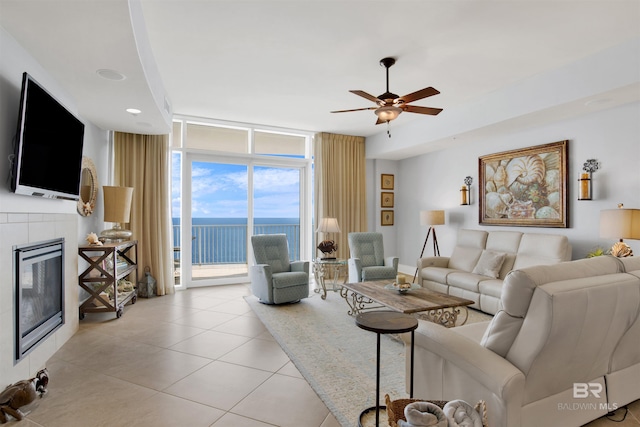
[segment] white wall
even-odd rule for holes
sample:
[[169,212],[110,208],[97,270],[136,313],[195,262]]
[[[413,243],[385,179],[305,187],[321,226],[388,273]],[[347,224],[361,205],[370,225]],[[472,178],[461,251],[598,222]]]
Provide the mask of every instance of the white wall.
[[[573,119],[559,121],[553,124],[519,131],[499,137],[473,140],[449,149],[442,150],[395,162],[385,163],[384,170],[376,171],[376,179],[388,170],[396,170],[395,245],[404,272],[413,273],[428,229],[420,225],[419,214],[420,210],[445,209],[446,225],[436,227],[441,255],[449,255],[454,247],[457,230],[464,228],[492,230],[508,229],[526,232],[562,234],[567,236],[573,246],[573,259],[582,258],[597,246],[609,248],[615,241],[599,238],[599,210],[616,208],[618,203],[623,203],[628,208],[640,208],[640,103],[633,103]],[[503,151],[555,142],[569,139],[569,228],[496,227],[479,225],[478,182],[478,157]],[[593,174],[593,201],[577,201],[578,176],[585,160],[593,158],[599,161],[601,169]],[[460,188],[467,175],[473,176],[471,206],[460,206]],[[627,240],[636,255],[640,257],[640,241]],[[379,200],[375,210],[379,216]],[[424,254],[431,254],[428,247]]]
[[[15,137],[19,110],[20,94],[22,75],[25,71],[31,75],[73,113],[77,115],[77,110],[75,102],[47,71],[0,26],[0,52],[2,52],[2,61],[0,61],[0,160],[0,212],[26,212],[69,213],[76,212],[76,203],[71,201],[57,200],[43,200],[36,197],[17,195],[11,193],[8,178],[10,170],[10,165],[7,158],[13,151],[13,141]],[[107,165],[108,133],[79,117],[85,123],[84,155],[90,156],[96,165],[100,182],[104,183],[107,177]],[[100,211],[96,217],[100,217]]]
[[102,185],[111,185],[108,181],[110,164],[109,159],[110,153],[109,138],[109,134],[105,131],[95,126],[85,122],[85,140],[83,150],[83,155],[90,158],[94,162],[97,171],[98,189],[97,198],[94,211],[91,216],[85,217],[78,215],[78,236],[80,243],[85,244],[85,239],[88,233],[93,232],[98,234],[106,228],[110,228],[110,224],[106,227],[103,220],[104,214]]
[[[0,390],[10,383],[30,377],[46,363],[47,359],[74,334],[78,327],[78,298],[79,288],[77,284],[78,268],[77,245],[84,242],[87,232],[103,230],[101,201],[98,202],[96,211],[93,216],[85,218],[77,214],[76,202],[16,195],[11,192],[9,179],[10,167],[8,156],[13,152],[12,143],[16,133],[22,76],[25,71],[31,75],[71,111],[77,113],[75,102],[45,69],[0,26],[0,50],[2,57],[0,64],[0,267],[0,342]],[[13,245],[50,239],[55,237],[65,237],[65,290],[66,324],[29,356],[14,367],[12,358],[13,348],[13,321],[14,317],[12,267],[11,254]],[[84,155],[90,156],[96,165],[100,185],[104,184],[107,178],[108,133],[85,120]],[[101,190],[98,196],[100,200],[102,196]]]

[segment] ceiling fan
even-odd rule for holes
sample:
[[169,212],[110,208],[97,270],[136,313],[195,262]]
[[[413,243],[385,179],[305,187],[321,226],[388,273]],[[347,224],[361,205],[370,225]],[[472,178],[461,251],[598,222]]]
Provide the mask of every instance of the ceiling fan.
[[337,113],[368,110],[373,110],[378,117],[376,124],[387,123],[395,119],[404,111],[414,113],[432,115],[438,115],[443,109],[436,108],[407,105],[411,102],[435,95],[441,93],[432,87],[428,87],[414,92],[401,97],[393,93],[389,92],[389,68],[395,64],[396,60],[390,57],[380,60],[380,65],[386,67],[386,92],[376,97],[361,90],[350,90],[352,93],[374,102],[377,106],[365,108],[331,111],[331,113]]

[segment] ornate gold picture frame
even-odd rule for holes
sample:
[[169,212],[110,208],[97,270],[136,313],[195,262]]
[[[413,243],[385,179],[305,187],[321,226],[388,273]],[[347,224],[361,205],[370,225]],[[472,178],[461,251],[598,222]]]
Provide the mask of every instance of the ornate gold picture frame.
[[394,211],[392,210],[381,210],[381,225],[384,226],[390,226],[394,225]]
[[394,188],[394,175],[392,174],[381,174],[381,188],[385,190],[393,190]]
[[568,140],[558,142],[483,156],[479,158],[480,193],[479,214],[479,223],[484,225],[551,227],[568,228],[567,179],[568,173]]
[[394,193],[392,192],[381,192],[381,207],[386,208],[393,208],[394,206]]

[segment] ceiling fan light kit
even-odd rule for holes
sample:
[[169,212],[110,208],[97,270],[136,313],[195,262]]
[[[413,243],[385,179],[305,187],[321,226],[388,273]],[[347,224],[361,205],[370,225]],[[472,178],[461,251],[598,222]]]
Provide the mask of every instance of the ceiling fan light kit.
[[386,122],[391,121],[398,117],[401,112],[402,114],[402,109],[398,107],[394,106],[382,106],[375,110],[375,113],[382,122]]
[[401,97],[389,91],[389,68],[395,64],[396,60],[390,57],[380,59],[380,65],[386,67],[386,92],[376,97],[368,93],[361,90],[349,90],[353,93],[375,103],[377,106],[373,107],[333,111],[330,113],[337,113],[368,110],[373,110],[378,118],[376,124],[389,123],[394,120],[404,111],[414,113],[430,115],[437,115],[443,110],[439,108],[426,107],[407,105],[411,102],[439,94],[440,92],[432,87],[428,87],[414,92]]

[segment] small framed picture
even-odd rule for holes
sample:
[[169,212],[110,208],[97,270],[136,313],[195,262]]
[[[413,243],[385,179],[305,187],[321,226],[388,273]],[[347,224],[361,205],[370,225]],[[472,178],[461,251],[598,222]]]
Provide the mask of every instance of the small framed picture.
[[381,195],[381,207],[386,208],[393,208],[394,206],[394,193],[392,192],[382,192]]
[[387,190],[393,190],[394,188],[394,175],[392,174],[381,174],[381,188]]
[[390,226],[394,225],[394,211],[392,210],[382,210],[381,213],[381,225],[384,226]]

